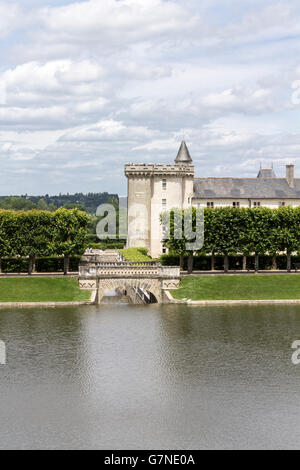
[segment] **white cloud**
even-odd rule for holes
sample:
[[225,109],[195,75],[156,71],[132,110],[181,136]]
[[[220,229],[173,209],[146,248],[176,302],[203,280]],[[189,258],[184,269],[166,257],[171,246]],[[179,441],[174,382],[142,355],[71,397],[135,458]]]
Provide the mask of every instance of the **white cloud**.
[[[239,87],[228,89],[221,92],[208,94],[203,100],[203,105],[209,108],[214,108],[220,112],[225,110],[232,113],[236,112],[249,113],[259,113],[272,111],[276,112],[279,107],[276,101],[277,96],[273,96],[271,89],[265,89],[259,88],[254,90],[239,86]],[[283,106],[289,107],[289,103],[285,103]]]
[[3,126],[17,126],[25,128],[35,123],[37,128],[59,128],[79,124],[83,115],[102,111],[109,100],[100,95],[105,93],[110,94],[110,86],[105,84],[103,68],[93,60],[74,61],[70,60],[60,60],[43,63],[36,62],[29,62],[7,70],[0,75],[1,93],[0,121]]
[[0,81],[5,84],[7,93],[19,93],[21,90],[26,92],[59,94],[62,90],[71,94],[75,92],[76,87],[81,87],[92,82],[99,80],[103,77],[104,73],[99,64],[88,60],[77,61],[65,60],[58,61],[50,61],[43,64],[36,61],[22,64],[12,69],[6,70],[0,77]]
[[242,41],[247,41],[251,38],[255,40],[267,39],[273,36],[278,37],[279,33],[285,35],[295,31],[300,32],[300,25],[299,18],[294,15],[293,9],[289,2],[278,2],[278,3],[266,6],[259,10],[257,7],[252,9],[244,15],[241,21],[236,24],[232,23],[227,27],[225,27],[222,34],[223,38],[235,38],[239,37]]
[[74,3],[66,6],[55,8],[48,8],[42,11],[41,15],[46,26],[50,31],[77,39],[82,39],[82,35],[86,35],[89,42],[96,38],[108,39],[113,42],[116,41],[120,44],[133,41],[144,40],[159,34],[165,34],[173,31],[177,31],[181,28],[186,30],[194,24],[194,20],[188,16],[187,12],[182,6],[171,1],[166,2],[162,0],[107,0],[104,2],[101,0],[92,0],[80,3]]
[[11,33],[16,29],[26,22],[24,15],[21,8],[17,4],[9,2],[0,1],[0,38],[3,38]]
[[1,193],[118,190],[125,192],[123,166],[126,161],[174,161],[181,136],[186,136],[199,175],[255,175],[259,161],[272,161],[280,167],[287,158],[297,162],[300,155],[298,132],[298,104],[292,100],[300,75],[298,44],[300,32],[300,5],[294,0],[275,3],[271,0],[202,0],[105,0],[73,1],[62,0],[51,2],[36,1],[0,1],[0,37],[3,43],[0,70],[0,160],[2,176]]
[[102,141],[136,142],[141,139],[145,139],[147,140],[154,137],[155,133],[145,127],[139,126],[126,126],[122,122],[111,120],[97,122],[92,126],[84,126],[78,129],[71,131],[60,138],[60,141],[78,141],[80,142],[93,141],[104,142]]

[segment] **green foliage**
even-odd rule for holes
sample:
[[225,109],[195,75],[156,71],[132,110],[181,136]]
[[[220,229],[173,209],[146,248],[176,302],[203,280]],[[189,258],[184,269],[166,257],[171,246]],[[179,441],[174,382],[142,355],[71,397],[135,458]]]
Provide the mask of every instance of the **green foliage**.
[[[41,273],[55,273],[64,271],[64,257],[60,256],[51,256],[47,257],[36,257],[36,272]],[[28,258],[18,257],[12,258],[6,258],[2,259],[2,272],[6,274],[7,273],[26,273],[28,269]],[[70,259],[70,272],[78,272],[79,268],[80,256],[72,256]]]
[[63,255],[67,256],[80,255],[84,252],[86,245],[88,218],[87,214],[76,209],[72,210],[60,209],[55,212],[33,210],[29,211],[10,211],[0,210],[0,259],[8,257],[27,257],[32,258],[53,255]]
[[148,257],[149,259],[148,253],[148,249],[146,248],[138,248],[138,251],[143,255]]
[[11,210],[20,210],[24,211],[31,210],[37,207],[35,203],[22,197],[11,196],[6,198],[2,200],[0,200],[0,209]]
[[86,209],[84,205],[83,204],[75,203],[69,203],[62,206],[66,209],[77,209],[81,211],[86,212]]
[[[208,253],[214,252],[224,255],[238,253],[248,254],[253,253],[261,255],[267,253],[277,253],[281,251],[298,251],[300,248],[300,208],[284,207],[274,210],[262,207],[253,209],[243,208],[237,209],[229,207],[223,207],[225,208],[205,209],[204,214],[204,247],[202,250]],[[170,236],[165,242],[165,246],[169,248],[170,252],[179,255],[186,253],[185,245],[186,241],[185,237],[179,240],[176,239],[175,234],[179,223],[175,224],[176,214],[180,214],[183,221],[183,211],[175,209],[169,213],[165,212],[162,216],[162,224],[170,216]],[[195,223],[195,218],[194,214],[196,209],[193,208],[193,224]]]
[[100,250],[113,249],[123,249],[126,242],[122,241],[114,240],[116,241],[106,241],[95,243],[88,242],[88,247],[91,248]]
[[[288,261],[286,269],[291,270],[291,253],[300,251],[300,208],[284,207],[274,210],[265,207],[255,208],[240,208],[222,207],[224,208],[204,209],[204,246],[201,250],[215,257],[216,254],[223,255],[225,259],[224,268],[227,272],[229,265],[229,254],[255,255],[255,269],[258,270],[258,261],[260,256],[268,254],[273,256],[273,262],[279,253],[286,252]],[[169,236],[164,243],[171,253],[182,257],[187,255],[186,242],[186,237],[176,237],[176,232],[184,231],[184,219],[182,210],[174,209],[169,213],[165,212],[161,217],[161,221],[164,228],[170,218],[170,231]],[[196,231],[196,209],[192,208],[192,215],[193,231]]]
[[43,196],[29,196],[27,195],[19,197],[18,196],[0,197],[0,209],[13,210],[20,210],[25,211],[34,209],[54,211],[61,207],[70,208],[70,209],[77,208],[81,210],[86,211],[91,214],[95,214],[98,206],[105,203],[111,203],[117,207],[118,203],[118,196],[105,192],[103,193],[91,193],[85,194],[81,193],[77,193],[73,195],[67,194],[60,194],[56,196],[50,196],[47,194]]
[[126,260],[131,261],[151,261],[151,257],[148,256],[147,253],[148,252],[146,248],[131,248],[127,249],[123,249],[119,250],[119,251]]
[[[211,258],[210,254],[201,254],[201,253],[194,256],[194,270],[199,271],[211,271]],[[233,271],[241,271],[243,268],[243,255],[239,254],[229,255],[229,269]],[[179,266],[180,259],[178,254],[163,254],[160,259],[162,265],[167,266]],[[259,258],[259,266],[260,270],[271,270],[273,267],[273,255],[261,255]],[[287,258],[285,254],[277,254],[276,258],[277,268],[279,270],[286,270],[287,262]],[[220,271],[224,269],[224,255],[215,255],[215,270]],[[247,257],[246,270],[254,270],[255,266],[255,259],[254,255],[248,255]],[[300,266],[300,255],[295,256],[291,256],[291,269],[294,270],[298,264]],[[184,254],[183,261],[183,270],[187,270],[188,264],[188,256]]]
[[38,202],[37,205],[37,209],[40,210],[48,210],[48,206],[46,202],[42,197]]
[[68,256],[75,255],[82,255],[87,245],[87,228],[89,219],[86,213],[82,212],[77,209],[70,210],[64,209],[58,209],[53,215],[52,233],[53,235],[51,245],[52,249],[52,253],[68,255]]

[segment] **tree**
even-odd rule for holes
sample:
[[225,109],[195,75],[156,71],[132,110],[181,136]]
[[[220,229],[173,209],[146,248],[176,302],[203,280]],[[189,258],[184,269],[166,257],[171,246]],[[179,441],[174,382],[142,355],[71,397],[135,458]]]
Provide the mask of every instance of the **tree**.
[[291,255],[293,251],[299,250],[300,244],[300,212],[299,208],[294,209],[291,207],[282,207],[277,210],[278,232],[278,245],[281,251],[286,251],[287,257],[287,271],[290,272],[291,270]]
[[25,211],[34,209],[37,206],[33,202],[21,197],[12,196],[4,199],[5,200],[0,201],[0,208],[4,209],[11,210]]
[[48,206],[46,202],[42,197],[38,202],[37,207],[37,209],[42,210],[48,210]]
[[176,208],[168,212],[163,212],[161,215],[161,221],[163,229],[164,242],[164,246],[168,248],[170,252],[174,253],[178,255],[180,260],[180,268],[183,269],[184,256],[186,253],[186,241],[184,236],[183,211],[180,209]]
[[48,206],[48,210],[52,212],[56,211],[57,209],[57,207],[53,204],[55,203],[51,202],[50,203]]
[[29,257],[28,270],[28,275],[31,275],[35,270],[35,262],[37,256],[48,256],[51,252],[51,241],[53,237],[53,215],[47,211],[42,211],[34,210],[32,211],[16,213],[17,226],[17,230],[14,237],[15,250],[19,255]]
[[87,230],[88,218],[87,214],[76,209],[72,210],[62,209],[56,212],[34,210],[28,211],[18,211],[0,210],[0,266],[3,258],[8,256],[15,257],[28,257],[29,261],[28,266],[28,274],[31,275],[35,267],[35,260],[37,256],[47,256],[51,254],[63,254],[65,257],[65,273],[67,273],[69,266],[69,255],[79,255],[83,253],[86,245]]
[[64,274],[66,275],[69,270],[70,255],[82,255],[86,247],[87,235],[87,228],[89,220],[87,214],[77,209],[70,210],[64,209],[59,209],[54,214],[54,235],[52,245],[52,251],[58,254],[64,254]]
[[240,227],[241,213],[240,209],[237,209],[229,207],[215,209],[214,220],[215,233],[210,235],[210,237],[215,236],[214,246],[216,251],[224,255],[224,272],[228,273],[229,267],[229,254],[234,254],[238,252],[240,248],[240,236],[239,229]]
[[14,235],[16,231],[16,222],[15,213],[12,211],[0,210],[0,274],[2,271],[2,259],[5,257],[11,256],[14,254],[13,251],[12,241],[14,240]]
[[248,222],[248,227],[246,233],[247,242],[246,243],[250,252],[254,252],[255,256],[255,271],[258,272],[259,268],[259,256],[272,251],[272,237],[274,226],[273,210],[265,207],[261,207],[254,209],[247,209],[249,215]]
[[215,218],[216,213],[214,209],[210,208],[205,209],[204,221],[204,249],[207,254],[211,254],[211,270],[214,271],[215,269],[215,254],[217,249],[216,240],[216,235],[218,228],[216,222],[216,216]]
[[77,209],[81,211],[86,212],[86,209],[84,205],[83,204],[75,203],[68,203],[63,206],[64,209]]

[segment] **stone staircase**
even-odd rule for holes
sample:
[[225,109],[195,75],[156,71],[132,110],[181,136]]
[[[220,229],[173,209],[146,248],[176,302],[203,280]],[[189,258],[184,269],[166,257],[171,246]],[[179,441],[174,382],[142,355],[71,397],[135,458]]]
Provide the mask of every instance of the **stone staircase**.
[[116,263],[124,261],[124,257],[120,254],[118,250],[110,249],[104,251],[104,250],[91,249],[87,249],[85,253],[84,252],[84,257],[88,257],[91,261],[97,259],[98,264],[99,263]]

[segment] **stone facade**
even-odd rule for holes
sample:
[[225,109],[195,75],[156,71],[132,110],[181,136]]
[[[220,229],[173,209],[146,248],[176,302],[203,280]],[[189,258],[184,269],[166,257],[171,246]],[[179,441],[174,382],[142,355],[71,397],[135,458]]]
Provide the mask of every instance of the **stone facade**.
[[172,208],[187,208],[190,204],[193,196],[194,166],[188,163],[180,163],[173,165],[159,165],[127,164],[125,167],[125,174],[128,179],[128,233],[127,244],[128,248],[133,247],[146,247],[153,258],[159,257],[163,250],[162,243],[162,230],[160,220],[160,215],[164,210],[168,210]]

